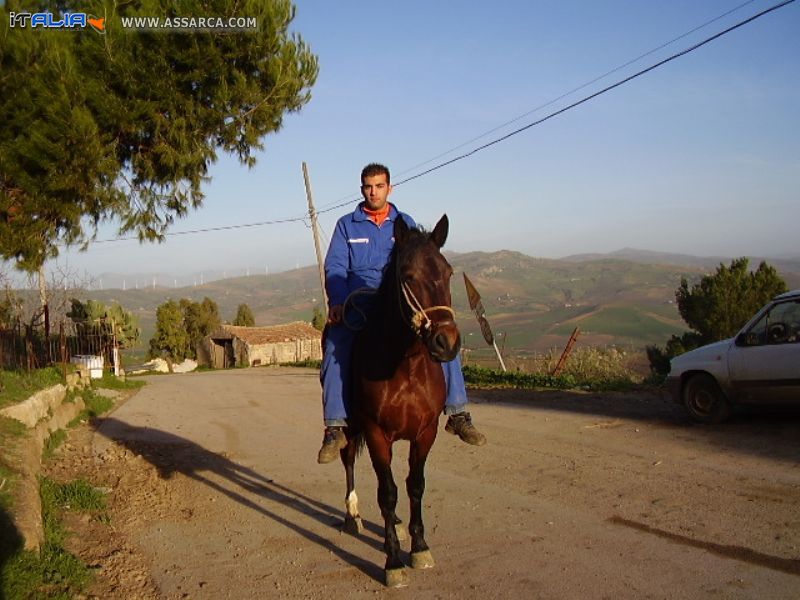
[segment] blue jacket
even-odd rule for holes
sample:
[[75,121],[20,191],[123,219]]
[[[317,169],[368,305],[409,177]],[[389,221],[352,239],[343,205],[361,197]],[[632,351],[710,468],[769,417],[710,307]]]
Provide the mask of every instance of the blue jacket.
[[363,201],[353,212],[340,218],[336,225],[325,260],[325,283],[330,306],[342,305],[350,293],[363,287],[376,288],[380,285],[394,244],[393,231],[395,221],[400,215],[410,227],[415,228],[416,224],[410,216],[397,210],[391,202],[389,214],[380,227],[370,220],[362,209]]

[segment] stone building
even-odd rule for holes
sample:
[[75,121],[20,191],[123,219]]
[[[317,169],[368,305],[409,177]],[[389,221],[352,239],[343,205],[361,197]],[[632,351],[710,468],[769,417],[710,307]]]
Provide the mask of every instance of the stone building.
[[299,321],[285,324],[263,327],[250,327],[222,325],[203,340],[198,348],[198,364],[218,368],[230,368],[236,366],[254,366],[298,362],[305,360],[320,360],[322,356],[321,343],[321,332],[306,322]]

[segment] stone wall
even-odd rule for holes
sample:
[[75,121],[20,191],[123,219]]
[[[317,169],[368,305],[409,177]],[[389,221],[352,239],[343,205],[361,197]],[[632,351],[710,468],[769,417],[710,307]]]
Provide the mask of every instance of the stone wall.
[[23,538],[25,549],[35,551],[39,549],[44,540],[38,477],[42,466],[42,455],[45,444],[53,432],[65,428],[86,407],[80,396],[69,402],[64,402],[68,389],[87,387],[89,380],[88,370],[85,375],[81,372],[74,374],[69,378],[66,386],[60,384],[38,392],[25,401],[0,410],[1,415],[22,422],[29,430],[27,435],[20,439],[17,449],[19,457],[19,477],[15,485],[13,519],[16,526]]

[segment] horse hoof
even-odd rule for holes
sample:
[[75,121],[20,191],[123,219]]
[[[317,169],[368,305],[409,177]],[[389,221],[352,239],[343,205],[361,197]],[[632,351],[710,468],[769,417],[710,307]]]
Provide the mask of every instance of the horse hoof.
[[430,550],[426,550],[424,551],[416,552],[411,554],[411,567],[415,569],[428,569],[435,566],[435,562]]
[[402,568],[390,569],[385,569],[385,576],[386,580],[385,583],[387,587],[394,588],[407,587],[409,584],[409,577],[406,569],[401,567]]
[[395,525],[395,530],[397,538],[399,542],[403,542],[408,539],[408,535],[406,530],[404,526],[400,523]]
[[342,531],[353,536],[357,536],[363,533],[364,529],[363,523],[361,518],[357,517],[353,518],[348,516],[345,519],[342,529]]

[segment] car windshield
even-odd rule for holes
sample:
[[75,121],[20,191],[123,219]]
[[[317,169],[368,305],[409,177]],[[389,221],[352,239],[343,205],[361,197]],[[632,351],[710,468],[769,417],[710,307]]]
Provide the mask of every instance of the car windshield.
[[747,339],[749,345],[775,344],[782,343],[800,343],[800,300],[792,300],[777,304],[752,326],[748,332]]

